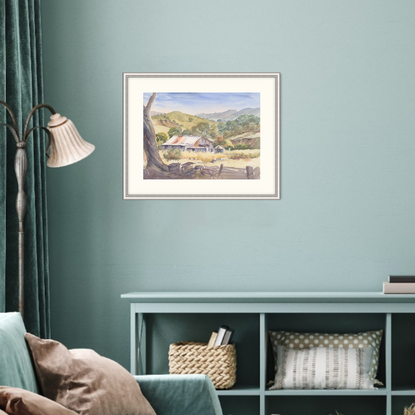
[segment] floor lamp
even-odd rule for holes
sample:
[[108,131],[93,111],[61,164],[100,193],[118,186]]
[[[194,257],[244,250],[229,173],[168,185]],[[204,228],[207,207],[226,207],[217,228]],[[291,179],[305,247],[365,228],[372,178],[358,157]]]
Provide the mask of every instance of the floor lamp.
[[[49,142],[46,152],[50,151],[47,163],[48,167],[61,167],[72,164],[81,160],[91,154],[96,147],[82,139],[72,121],[60,115],[50,106],[46,104],[39,104],[32,108],[28,115],[24,128],[23,135],[19,136],[19,130],[15,115],[9,105],[5,102],[0,100],[0,104],[4,106],[11,117],[12,125],[7,124],[1,124],[9,129],[16,143],[17,149],[14,164],[18,186],[18,192],[16,202],[16,208],[19,222],[18,237],[18,263],[19,311],[24,317],[24,220],[26,208],[26,198],[24,187],[27,170],[27,163],[26,144],[32,132],[38,128],[46,132]],[[48,127],[38,126],[29,127],[30,121],[34,113],[41,108],[47,108],[51,113],[50,121],[48,123]]]

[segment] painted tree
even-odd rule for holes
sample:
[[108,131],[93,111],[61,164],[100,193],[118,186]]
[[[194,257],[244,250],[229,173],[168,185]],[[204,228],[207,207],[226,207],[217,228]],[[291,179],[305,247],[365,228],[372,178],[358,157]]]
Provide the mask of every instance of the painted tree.
[[154,125],[151,118],[151,107],[155,100],[158,93],[153,93],[149,99],[147,105],[144,105],[143,113],[144,117],[143,118],[144,132],[143,136],[144,140],[144,148],[147,158],[147,169],[154,170],[161,172],[168,172],[168,168],[166,164],[161,159],[157,143],[155,130]]
[[169,129],[168,134],[170,138],[176,135],[181,135],[182,133],[182,128],[180,127],[173,127]]
[[163,144],[168,141],[169,137],[165,132],[160,132],[156,134],[156,139],[157,143],[159,146]]
[[201,122],[194,126],[192,128],[192,133],[196,135],[199,135],[206,138],[213,140],[215,140],[218,133],[218,131],[216,126],[217,125],[206,122]]

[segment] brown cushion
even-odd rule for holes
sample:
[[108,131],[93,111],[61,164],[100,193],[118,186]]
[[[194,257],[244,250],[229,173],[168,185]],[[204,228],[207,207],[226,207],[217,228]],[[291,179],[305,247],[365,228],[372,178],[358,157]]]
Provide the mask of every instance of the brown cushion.
[[101,356],[92,350],[86,349],[77,349],[69,350],[59,342],[51,340],[43,340],[33,335],[27,333],[25,336],[31,350],[42,391],[45,396],[82,415],[155,415],[154,411],[141,392],[140,387],[130,373],[117,363]]
[[32,392],[22,389],[3,386],[0,389],[0,415],[6,414],[15,415],[76,415],[76,413],[51,400]]

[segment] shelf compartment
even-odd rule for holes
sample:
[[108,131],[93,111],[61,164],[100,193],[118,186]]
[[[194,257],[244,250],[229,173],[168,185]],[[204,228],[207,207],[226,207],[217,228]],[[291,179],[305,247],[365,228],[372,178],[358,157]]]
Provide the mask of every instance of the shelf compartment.
[[310,313],[271,313],[267,315],[267,324],[266,328],[267,336],[267,354],[266,381],[274,380],[275,376],[274,367],[273,348],[268,335],[268,331],[283,331],[313,333],[355,333],[379,330],[383,330],[382,342],[381,343],[377,378],[386,386],[386,351],[385,347],[386,331],[386,313],[348,313],[344,314]]
[[220,401],[222,409],[224,415],[260,415],[259,408],[259,396],[241,396],[236,399],[234,396],[219,396]]
[[294,400],[292,396],[266,397],[266,414],[273,414],[294,415],[305,414],[310,415],[335,414],[337,410],[338,413],[348,415],[384,415],[386,412],[386,396],[302,396],[297,396]]
[[153,351],[147,355],[147,374],[159,374],[168,373],[168,352],[170,344],[181,341],[195,341],[208,342],[212,331],[217,331],[220,325],[225,324],[235,329],[234,341],[236,346],[237,358],[237,377],[235,386],[226,393],[230,395],[235,394],[231,390],[246,390],[259,388],[259,360],[260,356],[259,343],[259,314],[240,314],[236,313],[222,314],[218,313],[212,314],[201,313],[179,314],[158,313],[146,315],[147,333],[147,350]]
[[399,391],[415,389],[415,332],[410,328],[414,326],[415,320],[415,313],[409,313],[405,314],[394,314],[392,317],[392,391]]
[[412,397],[408,396],[393,396],[392,401],[392,415],[403,415],[405,407],[409,407],[412,403],[415,403],[415,396]]

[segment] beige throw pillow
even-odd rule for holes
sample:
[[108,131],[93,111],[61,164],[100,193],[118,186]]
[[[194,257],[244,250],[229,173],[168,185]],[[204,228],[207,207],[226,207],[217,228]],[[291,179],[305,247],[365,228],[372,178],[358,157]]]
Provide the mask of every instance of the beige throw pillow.
[[76,413],[49,399],[32,392],[23,389],[3,386],[0,389],[0,415],[4,414],[15,415],[77,415]]
[[382,382],[376,381],[376,377],[378,369],[379,359],[379,353],[383,332],[382,330],[350,334],[310,333],[302,333],[283,331],[270,331],[269,333],[273,348],[275,364],[275,371],[277,371],[278,352],[277,347],[280,345],[292,349],[307,349],[315,347],[342,348],[362,348],[371,347],[373,351],[372,354],[369,375],[370,379],[379,385]]
[[31,350],[36,370],[43,393],[46,397],[81,415],[155,415],[154,411],[141,392],[140,388],[132,375],[116,362],[101,356],[92,350],[88,349],[77,349],[69,350],[59,342],[51,340],[43,340],[31,334],[26,334],[25,336]]

